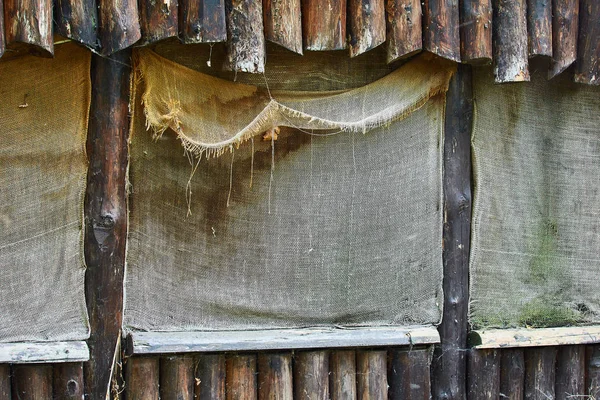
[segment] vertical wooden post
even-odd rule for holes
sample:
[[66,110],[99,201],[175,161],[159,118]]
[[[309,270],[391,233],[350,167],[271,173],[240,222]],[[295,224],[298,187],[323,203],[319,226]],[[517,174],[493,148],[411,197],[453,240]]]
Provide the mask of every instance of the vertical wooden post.
[[357,398],[356,389],[356,353],[352,350],[337,350],[331,352],[330,359],[330,384],[331,400],[354,400]]
[[379,350],[360,350],[356,352],[357,368],[357,398],[360,400],[388,400],[387,359],[387,352]]
[[227,40],[227,34],[225,18],[225,9],[224,0],[179,0],[179,28],[182,33],[182,39],[184,43],[204,43],[223,42]]
[[226,373],[226,360],[224,354],[203,354],[199,356],[196,372],[196,387],[195,391],[197,400],[220,400],[225,399]]
[[586,350],[586,395],[590,396],[590,399],[600,399],[600,345],[595,345],[591,346],[588,346]]
[[370,50],[382,44],[386,39],[386,31],[385,8],[384,0],[349,0],[348,4],[349,38],[350,57],[354,57]]
[[263,0],[263,9],[265,38],[272,42],[280,45],[289,50],[299,54],[303,54],[302,43],[302,25],[300,0]]
[[526,13],[526,4],[525,0],[493,0],[493,48],[494,70],[495,81],[498,83],[528,81],[530,80],[528,65],[528,43]]
[[13,398],[21,400],[47,400],[52,399],[53,394],[52,385],[52,375],[53,373],[51,365],[43,365],[13,365],[13,372],[12,392]]
[[486,64],[492,61],[492,9],[491,0],[461,0],[461,19],[461,61],[476,65]]
[[102,55],[110,55],[121,50],[128,48],[141,38],[141,31],[139,22],[138,7],[138,2],[135,0],[104,0],[99,2],[99,32],[101,51]]
[[264,36],[262,2],[251,0],[225,0],[225,5],[227,25],[227,56],[225,65],[225,69],[238,72],[260,73],[264,72],[266,53]]
[[555,347],[528,348],[525,352],[525,389],[524,398],[527,400],[546,400],[555,398],[555,387],[556,359],[557,351]]
[[559,346],[556,369],[556,400],[570,400],[576,398],[582,398],[585,394],[585,346]]
[[306,400],[329,400],[329,352],[324,351],[305,351],[296,353],[294,363],[294,398]]
[[528,43],[528,52],[530,58],[538,55],[552,57],[552,1],[548,0],[527,0],[527,21]]
[[390,400],[427,400],[431,399],[430,373],[431,353],[430,348],[422,348],[420,349],[394,349],[390,350],[390,358],[388,366],[389,387]]
[[4,19],[4,14],[3,10],[4,8],[3,4],[3,0],[0,0],[0,56],[1,58],[4,53],[5,49],[5,38]]
[[471,211],[471,151],[470,146],[473,111],[473,105],[471,79],[471,67],[467,65],[458,65],[457,72],[451,80],[446,101],[444,149],[444,176],[443,180],[444,194],[443,254],[444,272],[443,284],[444,296],[443,319],[438,328],[442,344],[436,348],[432,364],[432,392],[434,399],[464,399],[466,395],[466,363],[468,290],[468,270]]
[[302,0],[302,19],[304,42],[305,50],[325,51],[328,50],[340,50],[346,48],[346,18],[347,0]]
[[54,365],[53,376],[53,382],[54,400],[82,400],[84,395],[83,370],[83,363],[60,363]]
[[40,51],[41,55],[48,56],[52,56],[54,49],[53,43],[52,4],[52,0],[4,0],[4,21],[6,45],[17,42],[35,46]]
[[195,378],[194,371],[196,363],[193,357],[189,356],[166,356],[161,358],[160,367],[160,398],[163,400],[194,400],[194,386]]
[[10,400],[11,396],[10,368],[9,364],[0,364],[0,399],[5,400]]
[[511,400],[522,400],[524,395],[525,366],[524,353],[522,349],[501,349],[501,367],[500,390],[500,398]]
[[420,0],[387,0],[386,7],[387,19],[387,43],[388,47],[387,54],[387,61],[388,63],[408,57],[422,50],[422,10]]
[[572,64],[574,63],[577,57],[577,47],[579,20],[579,0],[553,0],[552,43],[552,61],[548,77],[550,79],[561,73]]
[[131,357],[126,360],[125,371],[126,371],[125,384],[126,400],[140,399],[147,400],[159,400],[159,357],[151,357],[143,356],[141,357]]
[[130,51],[124,51],[110,57],[92,56],[92,92],[87,145],[89,165],[85,204],[85,259],[87,264],[85,287],[91,333],[88,343],[90,348],[90,361],[84,365],[85,390],[90,399],[104,399],[110,389],[114,364],[120,355],[120,337],[122,325],[123,293],[123,272],[125,257],[126,223],[127,218],[125,181],[128,158],[130,67]]
[[268,400],[291,399],[293,398],[292,358],[291,353],[262,353],[258,355],[258,400]]
[[89,47],[93,48],[97,48],[97,23],[98,19],[97,4],[95,0],[55,0],[54,5],[54,11],[55,33],[67,38],[80,42]]
[[575,82],[596,85],[600,85],[600,24],[597,22],[600,21],[600,2],[596,0],[580,0],[580,19],[578,44],[577,53],[577,59],[574,78]]
[[257,359],[256,355],[250,354],[231,355],[226,358],[226,400],[255,400],[257,397]]
[[459,10],[458,1],[454,0],[424,0],[423,15],[423,44],[425,49],[439,56],[458,62],[460,61],[460,53]]
[[153,0],[139,0],[139,15],[141,35],[142,37],[141,44],[149,44],[171,37],[176,37],[178,34],[178,0],[163,0],[159,1]]
[[467,372],[468,384],[468,398],[474,400],[487,400],[498,399],[500,396],[500,370],[501,364],[499,351],[495,349],[487,349],[481,350],[471,349],[468,354],[468,367]]

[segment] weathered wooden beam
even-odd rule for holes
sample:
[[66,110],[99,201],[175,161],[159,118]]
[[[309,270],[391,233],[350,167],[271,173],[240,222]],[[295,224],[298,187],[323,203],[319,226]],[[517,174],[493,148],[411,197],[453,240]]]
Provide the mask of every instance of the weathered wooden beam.
[[172,37],[178,36],[178,0],[139,0],[139,15],[141,35],[141,44],[149,44]]
[[227,40],[227,33],[225,15],[225,7],[224,0],[179,0],[179,27],[182,34],[182,39],[184,43],[208,43],[223,42]]
[[355,400],[357,397],[356,388],[356,353],[352,350],[340,350],[336,351],[332,351],[330,355],[330,373],[329,378],[331,400]]
[[557,352],[557,347],[539,347],[525,350],[525,384],[524,399],[529,400],[540,400],[555,399],[556,358]]
[[90,349],[90,361],[84,365],[85,391],[92,395],[91,399],[105,398],[110,385],[114,364],[120,353],[120,337],[122,326],[123,294],[123,276],[125,252],[127,213],[126,204],[126,172],[128,157],[130,66],[130,51],[123,51],[109,57],[93,56],[91,69],[92,93],[88,131],[87,151],[89,164],[85,203],[85,258],[87,267],[85,281],[85,288],[91,332],[88,342]]
[[493,0],[493,42],[494,74],[496,83],[530,81],[530,76],[528,66],[528,45],[526,11],[526,4],[525,0]]
[[349,45],[350,57],[354,57],[366,52],[382,44],[386,39],[386,29],[385,6],[384,0],[349,0],[348,5]]
[[303,54],[302,41],[302,24],[300,0],[263,0],[263,14],[265,38],[270,41],[299,54]]
[[23,44],[34,46],[35,50],[41,55],[51,57],[54,51],[53,36],[53,29],[52,0],[4,0],[4,21],[6,45],[10,48],[18,47]]
[[257,399],[257,356],[254,354],[239,354],[237,355],[229,355],[226,359],[226,400],[253,400]]
[[580,327],[540,328],[536,329],[523,328],[511,329],[501,329],[479,330],[471,331],[469,335],[469,341],[470,345],[476,348],[491,348],[553,346],[594,343],[600,342],[600,326],[582,326]]
[[501,364],[500,351],[495,349],[489,349],[481,350],[471,349],[468,354],[467,385],[468,389],[467,394],[467,398],[471,400],[489,400],[500,398],[500,372]]
[[292,353],[262,353],[258,355],[258,400],[293,399]]
[[387,359],[387,352],[384,350],[360,350],[356,352],[357,370],[357,398],[364,400],[388,400]]
[[96,0],[54,0],[54,13],[55,33],[67,38],[77,41],[91,48],[97,48],[98,42],[97,30],[98,24],[98,16]]
[[443,179],[444,195],[443,254],[444,273],[443,284],[444,302],[442,323],[438,327],[442,344],[436,348],[432,364],[432,389],[434,398],[464,399],[466,390],[466,354],[464,350],[467,344],[468,274],[471,210],[471,153],[470,146],[473,109],[471,78],[471,66],[461,64],[451,81],[446,97],[444,152],[444,175]]
[[600,399],[600,345],[596,345],[592,346],[588,346],[586,349],[586,395],[588,395],[590,399]]
[[387,48],[387,61],[388,63],[408,57],[417,53],[422,50],[422,9],[420,0],[387,0],[386,4]]
[[347,0],[302,0],[302,19],[304,42],[305,50],[324,51],[345,49],[347,45],[346,36],[346,23]]
[[424,0],[423,7],[423,44],[425,49],[439,56],[458,62],[460,61],[460,54],[459,7],[458,1],[454,0]]
[[600,85],[600,22],[600,2],[596,0],[580,0],[580,12],[577,58],[574,79],[575,82],[596,85]]
[[538,56],[538,55],[552,57],[552,52],[553,48],[552,41],[552,0],[527,0],[527,21],[528,43],[528,51],[529,57]]
[[54,395],[53,400],[82,400],[84,395],[83,370],[83,363],[61,363],[59,364],[55,364],[53,370],[53,387]]
[[159,400],[159,381],[160,357],[150,357],[142,356],[140,357],[133,357],[126,359],[125,372],[125,389],[126,399]]
[[553,0],[552,40],[552,60],[548,76],[548,80],[558,75],[574,63],[577,57],[577,47],[579,20],[579,0]]
[[5,400],[11,400],[11,383],[10,364],[0,364],[0,399]]
[[195,377],[194,370],[196,365],[194,357],[188,356],[167,356],[161,358],[160,365],[160,398],[163,400],[194,400],[194,395]]
[[487,64],[491,62],[493,54],[492,49],[492,7],[491,0],[461,0],[461,10],[460,14],[461,20],[461,61],[475,65]]
[[141,37],[141,31],[138,12],[138,4],[137,0],[104,0],[99,2],[99,18],[98,23],[99,27],[100,53],[106,56],[127,48],[137,42]]
[[559,346],[556,367],[556,400],[571,400],[575,398],[583,398],[585,394],[585,346]]
[[521,349],[501,349],[501,366],[500,389],[500,398],[511,400],[522,400],[524,395],[525,368],[524,351]]
[[12,394],[13,398],[21,400],[29,400],[52,399],[53,394],[52,381],[53,371],[51,365],[14,365],[13,368]]
[[388,365],[389,389],[389,398],[392,400],[427,400],[431,399],[430,373],[431,353],[430,349],[426,348],[400,349],[390,349],[390,357]]
[[196,387],[195,391],[197,399],[202,400],[225,399],[226,373],[226,359],[224,353],[218,354],[203,354],[198,357],[198,362],[196,370]]
[[296,353],[294,361],[293,376],[294,374],[294,399],[317,400],[329,400],[329,355],[328,351],[305,351]]
[[225,5],[227,25],[227,54],[224,69],[237,72],[263,73],[264,69],[266,56],[263,25],[263,21],[262,2],[250,0],[225,0]]
[[14,364],[31,363],[47,363],[89,361],[89,350],[85,341],[67,341],[65,342],[25,342],[3,343],[0,347],[0,363],[10,363]]

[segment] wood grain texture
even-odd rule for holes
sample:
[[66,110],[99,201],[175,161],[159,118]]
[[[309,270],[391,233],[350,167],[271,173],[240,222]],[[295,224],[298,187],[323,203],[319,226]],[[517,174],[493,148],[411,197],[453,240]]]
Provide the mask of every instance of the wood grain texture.
[[556,396],[556,400],[571,400],[575,398],[582,398],[585,394],[585,346],[560,346],[558,352],[556,366],[556,383],[555,388]]
[[555,384],[557,347],[539,347],[525,350],[525,385],[524,400],[546,400],[555,398]]
[[0,0],[0,58],[4,54],[6,45],[5,40],[4,17],[4,13],[3,11],[4,9],[3,0]]
[[493,0],[494,13],[493,14],[493,47],[494,75],[496,83],[530,81],[530,76],[528,66],[528,45],[526,11],[526,4],[525,0]]
[[252,400],[257,399],[257,356],[254,354],[239,354],[237,355],[228,355],[226,359],[226,400]]
[[10,364],[0,364],[0,400],[11,400],[11,381]]
[[89,350],[86,341],[68,341],[64,342],[23,342],[3,343],[0,347],[0,363],[12,363],[16,364],[29,363],[77,362],[78,361],[87,361],[89,358]]
[[460,53],[459,8],[458,1],[454,0],[424,0],[423,7],[423,44],[425,49],[441,57],[460,62]]
[[227,39],[227,35],[224,0],[179,0],[179,27],[182,34],[182,41],[185,43],[208,43],[225,42]]
[[600,399],[600,345],[595,345],[591,346],[587,346],[586,351],[586,395],[590,396],[589,399]]
[[200,400],[213,400],[225,399],[226,375],[226,359],[224,353],[218,354],[203,354],[199,356],[196,369],[196,389],[195,387],[196,398]]
[[54,0],[54,33],[79,42],[89,47],[98,49],[98,19],[97,4],[96,0]]
[[500,398],[511,400],[522,400],[524,395],[525,375],[525,366],[524,351],[521,349],[503,349],[501,352],[501,367],[500,390]]
[[329,381],[331,400],[354,400],[357,398],[356,371],[356,354],[354,350],[337,350],[330,353],[330,370]]
[[[411,349],[403,348],[396,348],[389,351],[388,373],[389,381],[389,396],[390,400],[428,400],[432,398],[431,393],[430,377],[431,349],[427,348],[415,348]],[[452,392],[456,395],[456,391]]]
[[141,37],[141,31],[138,12],[138,4],[137,0],[104,0],[99,2],[99,34],[101,50],[101,54],[106,56],[127,48],[137,42]]
[[321,351],[309,351],[299,352],[295,354],[293,370],[294,378],[294,399],[313,400],[329,400],[329,352],[325,350]]
[[501,366],[500,351],[495,349],[487,349],[483,350],[469,350],[468,357],[468,363],[467,376],[468,380],[467,385],[468,390],[467,394],[467,398],[473,400],[485,400],[498,399],[500,396],[500,370]]
[[384,350],[359,350],[356,352],[357,388],[357,398],[360,400],[388,400],[387,359],[387,352]]
[[54,400],[82,400],[84,395],[83,368],[83,363],[59,363],[54,365],[53,372],[53,382]]
[[178,36],[178,0],[139,0],[139,15],[141,35],[141,44],[149,44],[172,37]]
[[538,56],[538,55],[552,57],[552,0],[527,0],[527,21],[528,43],[528,51],[529,57]]
[[347,21],[346,17],[347,5],[347,0],[302,0],[302,18],[304,45],[306,50],[320,51],[337,50],[345,49],[347,45],[346,36]]
[[160,396],[159,393],[159,381],[160,357],[151,357],[141,356],[139,357],[133,357],[126,359],[125,372],[125,389],[126,399],[130,400],[134,399],[153,400],[158,400]]
[[6,45],[12,49],[17,49],[21,46],[25,45],[34,47],[34,50],[43,56],[51,57],[54,51],[53,36],[53,29],[52,0],[4,0],[4,28]]
[[224,65],[224,69],[236,72],[263,73],[265,66],[266,57],[263,27],[263,20],[262,3],[259,1],[247,0],[225,0],[225,5],[227,25],[227,57]]
[[160,396],[161,400],[193,400],[194,396],[195,376],[194,372],[196,364],[195,359],[190,356],[181,356],[170,356],[162,357],[160,363]]
[[551,346],[593,343],[600,341],[600,326],[581,326],[579,327],[541,328],[535,329],[524,328],[508,329],[499,329],[479,330],[471,331],[469,335],[469,341],[470,345],[476,348],[491,348]]
[[574,82],[596,85],[600,85],[600,22],[600,1],[594,0],[580,0],[580,19],[577,54],[577,60],[575,69]]
[[387,62],[390,63],[394,61],[409,57],[421,51],[422,47],[422,10],[420,0],[387,0],[386,5],[387,51]]
[[301,5],[299,0],[263,0],[263,18],[265,37],[268,40],[296,53],[303,54]]
[[52,384],[53,372],[51,365],[13,365],[12,395],[14,399],[25,400],[52,400],[53,392]]
[[292,353],[262,353],[258,355],[258,400],[280,400],[287,399],[291,400],[293,397]]
[[548,75],[548,80],[558,75],[574,63],[577,57],[577,47],[579,20],[579,0],[553,0],[552,41],[552,60]]
[[348,0],[348,15],[347,17],[349,29],[349,43],[350,57],[354,57],[370,50],[385,42],[386,38],[386,29],[385,4],[384,0]]
[[462,0],[460,4],[461,6],[461,27],[460,31],[461,37],[461,61],[475,65],[487,64],[491,62],[493,54],[492,49],[492,7],[491,0]]

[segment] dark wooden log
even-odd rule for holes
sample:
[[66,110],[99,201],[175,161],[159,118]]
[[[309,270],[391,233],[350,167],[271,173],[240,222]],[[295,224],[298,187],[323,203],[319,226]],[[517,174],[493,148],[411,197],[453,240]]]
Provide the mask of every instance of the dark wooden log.
[[208,43],[223,42],[227,40],[227,32],[225,18],[225,7],[224,0],[179,0],[179,26],[182,33],[182,39],[184,43]]
[[575,398],[582,398],[585,394],[585,346],[580,345],[578,346],[559,346],[558,351],[556,370],[556,387],[555,391],[557,400],[571,400]]
[[202,400],[225,399],[226,373],[226,360],[224,354],[203,354],[199,356],[196,371],[196,387],[195,391],[197,399]]
[[160,398],[163,400],[193,400],[194,396],[195,376],[194,372],[196,364],[194,358],[190,356],[181,356],[166,356],[161,358],[160,365]]
[[291,353],[262,353],[258,355],[258,400],[293,399],[292,357]]
[[427,400],[431,399],[430,373],[431,353],[430,349],[422,348],[418,349],[392,349],[389,353],[388,373],[389,381],[389,398],[392,400]]
[[579,0],[553,0],[552,38],[552,61],[549,71],[548,78],[550,79],[558,75],[574,63],[577,57],[577,46],[579,19]]
[[304,42],[304,46],[306,50],[322,51],[333,50],[340,50],[345,49],[347,45],[346,36],[346,23],[347,0],[302,0],[302,19]]
[[386,6],[387,46],[387,61],[388,63],[408,57],[422,50],[422,12],[420,0],[387,0]]
[[471,159],[470,142],[473,113],[473,105],[471,81],[471,67],[467,65],[458,65],[457,72],[451,80],[446,99],[444,151],[444,202],[443,249],[444,276],[443,280],[444,302],[442,323],[438,327],[442,344],[436,347],[432,365],[432,390],[434,398],[464,399],[466,391],[466,355],[464,350],[467,344],[468,274],[471,210]]
[[459,6],[457,0],[424,0],[423,15],[423,44],[425,49],[441,57],[460,62],[460,55]]
[[114,362],[120,353],[120,337],[122,326],[123,292],[123,271],[124,267],[127,217],[125,180],[128,157],[130,66],[130,51],[124,51],[109,57],[93,56],[91,69],[92,93],[88,131],[87,151],[89,164],[85,204],[85,258],[87,267],[85,281],[85,287],[91,333],[88,343],[90,350],[90,361],[84,365],[85,392],[92,395],[91,399],[104,399],[112,376]]
[[461,27],[460,31],[461,35],[461,61],[475,65],[489,64],[492,60],[492,7],[491,0],[462,0],[460,4],[461,6]]
[[270,41],[299,54],[303,54],[302,43],[302,24],[300,0],[263,0],[263,10],[265,38]]
[[257,356],[252,354],[241,354],[237,355],[231,355],[226,358],[226,396],[227,400],[253,400],[257,398]]
[[138,7],[137,0],[104,0],[99,2],[99,23],[100,53],[106,56],[127,48],[137,42],[141,37],[141,31],[139,22]]
[[330,392],[332,400],[353,400],[357,398],[356,388],[356,353],[352,350],[340,350],[336,351],[332,351],[330,357]]
[[96,0],[54,0],[54,13],[55,33],[62,36],[79,42],[89,47],[94,48],[98,48],[98,35],[97,37],[98,19],[97,4]]
[[596,0],[580,0],[580,12],[577,59],[574,78],[575,82],[596,85],[600,85],[600,22],[600,2]]
[[524,395],[525,366],[524,353],[523,349],[501,349],[501,367],[500,390],[500,398],[511,400],[522,400]]
[[53,382],[54,400],[82,400],[84,395],[83,372],[83,363],[58,363],[54,365],[53,374]]
[[3,0],[0,0],[0,56],[1,58],[4,53],[5,49],[5,39],[4,20],[4,14],[3,10],[4,8],[3,4]]
[[600,345],[595,345],[586,347],[586,395],[588,395],[590,399],[600,399]]
[[385,42],[386,36],[386,29],[385,6],[384,0],[349,0],[348,5],[349,44],[350,54],[351,57],[357,56],[374,48]]
[[538,56],[538,55],[552,57],[552,0],[527,0],[527,21],[528,43],[528,51],[529,57]]
[[489,349],[479,350],[473,349],[468,352],[467,387],[468,387],[467,398],[475,400],[498,399],[500,394],[500,372],[501,362],[499,350],[494,349]]
[[227,56],[224,69],[237,72],[264,73],[265,57],[266,57],[263,26],[262,3],[259,1],[247,0],[226,0],[225,3],[227,26]]
[[141,35],[141,44],[149,44],[172,37],[178,36],[178,0],[139,0],[139,15]]
[[140,357],[131,357],[127,359],[125,369],[126,373],[125,378],[125,392],[127,400],[139,399],[148,400],[159,400],[159,381],[160,357],[148,357],[142,356]]
[[43,56],[51,57],[54,51],[52,21],[52,0],[4,0],[4,21],[6,45],[10,48],[18,48],[24,44],[30,46],[34,46],[34,51]]
[[356,352],[357,370],[357,398],[364,400],[388,400],[387,359],[387,352],[379,350],[360,350]]
[[9,364],[0,364],[0,400],[10,400],[11,396],[10,368]]
[[555,393],[556,360],[557,352],[556,347],[541,347],[537,348],[532,348],[525,350],[525,386],[524,399],[529,400],[540,400],[555,399]]
[[48,364],[44,365],[14,365],[13,368],[12,395],[14,399],[25,400],[49,400],[53,398],[52,379],[53,375],[52,366]]
[[530,76],[528,66],[528,53],[526,11],[526,4],[525,0],[493,0],[494,9],[493,18],[493,44],[494,74],[496,83],[530,81]]
[[293,370],[294,380],[294,398],[308,400],[329,400],[329,355],[328,351],[306,351],[296,353],[294,360],[294,366]]

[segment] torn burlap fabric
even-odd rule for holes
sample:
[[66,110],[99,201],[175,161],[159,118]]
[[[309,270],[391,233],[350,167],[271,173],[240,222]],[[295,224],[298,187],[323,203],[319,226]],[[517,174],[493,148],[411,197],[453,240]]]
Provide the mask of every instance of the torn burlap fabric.
[[84,268],[81,241],[83,209],[83,197],[87,167],[85,147],[90,96],[90,52],[72,44],[57,46],[54,60],[30,56],[0,62],[0,157],[0,342],[82,340],[89,336],[87,314],[84,295]]
[[489,70],[476,70],[474,81],[476,115],[472,140],[475,186],[471,256],[471,293],[470,320],[475,327],[558,326],[600,322],[600,89],[574,84],[564,76],[548,82],[542,74],[535,74],[529,84],[495,86]]
[[[256,329],[336,325],[432,324],[440,321],[442,300],[441,221],[441,160],[444,96],[453,67],[420,58],[376,82],[357,89],[333,93],[277,92],[218,79],[181,67],[147,50],[138,51],[130,161],[131,196],[125,296],[125,326],[130,329],[158,331],[193,330]],[[263,137],[266,131],[276,126],[282,128],[278,135]]]

